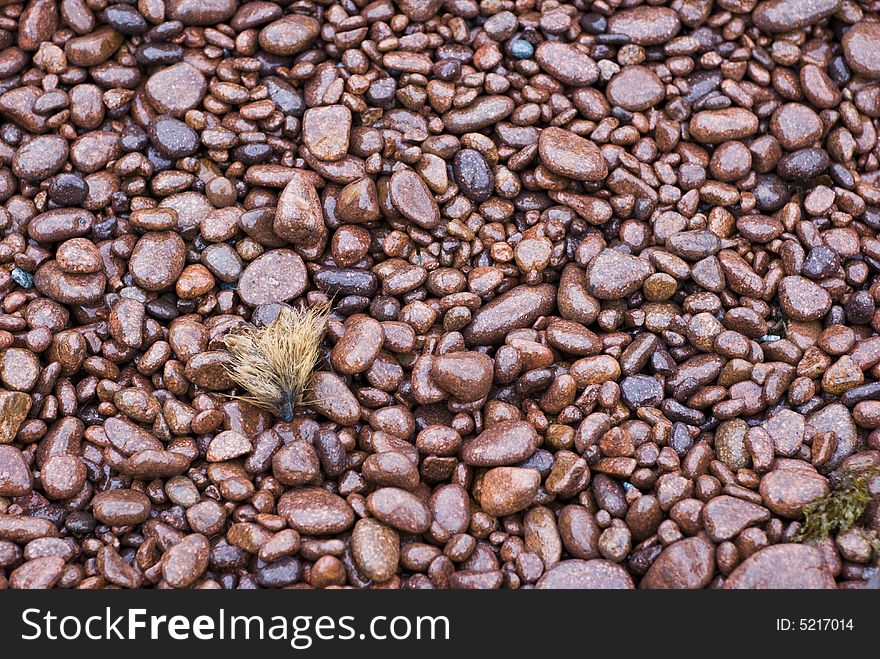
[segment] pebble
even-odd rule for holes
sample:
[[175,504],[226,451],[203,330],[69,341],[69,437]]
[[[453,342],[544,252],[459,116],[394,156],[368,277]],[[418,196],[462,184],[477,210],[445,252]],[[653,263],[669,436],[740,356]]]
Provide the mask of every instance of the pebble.
[[538,143],[538,147],[541,161],[546,168],[552,172],[561,176],[581,181],[595,182],[604,180],[608,175],[608,168],[602,153],[594,143],[571,132],[561,128],[551,127],[541,131]]
[[273,227],[277,236],[297,245],[305,247],[313,246],[322,240],[325,232],[320,200],[314,187],[308,177],[295,172],[290,178],[278,198]]
[[460,134],[478,131],[494,124],[504,119],[514,110],[515,104],[509,97],[500,95],[482,96],[465,108],[455,109],[445,113],[442,117],[446,130],[453,134]]
[[761,506],[732,496],[722,495],[710,499],[703,508],[702,513],[703,527],[710,538],[716,543],[734,538],[746,528],[767,522],[770,518],[770,511]]
[[130,489],[119,489],[100,492],[93,497],[91,505],[94,516],[101,522],[110,526],[124,526],[138,524],[145,521],[149,516],[151,509],[151,502],[144,493]]
[[529,507],[534,500],[541,482],[541,476],[537,470],[514,467],[497,467],[486,472],[482,480],[479,500],[482,510],[488,514],[500,517],[513,514]]
[[817,23],[837,12],[842,0],[764,0],[755,7],[752,13],[752,21],[760,30],[768,34],[791,32]]
[[880,78],[880,30],[880,23],[864,21],[858,23],[846,32],[842,40],[843,53],[851,69],[857,74],[869,79],[876,79]]
[[147,232],[139,239],[135,245],[128,263],[129,272],[137,285],[148,291],[161,291],[173,286],[183,270],[185,259],[185,244],[177,233],[169,231],[161,232]]
[[766,507],[778,516],[793,519],[801,518],[803,507],[820,497],[828,493],[830,489],[827,479],[808,468],[777,469],[766,474],[762,478],[760,484],[760,493]]
[[69,153],[67,141],[62,137],[55,135],[46,135],[36,137],[19,148],[15,153],[12,160],[12,170],[15,175],[25,180],[40,181],[47,179],[59,171],[67,160]]
[[354,523],[354,512],[344,499],[321,488],[309,486],[291,490],[282,495],[278,502],[277,511],[286,521],[290,527],[300,533],[308,535],[329,535],[348,530]]
[[693,537],[674,542],[663,550],[651,566],[639,584],[639,588],[646,589],[703,589],[711,582],[715,569],[715,554],[713,546],[702,537]]
[[409,169],[401,169],[393,174],[388,185],[390,200],[396,210],[408,220],[425,229],[435,229],[441,222],[440,210],[430,190],[424,180],[415,172]]
[[0,445],[0,496],[7,497],[19,497],[28,494],[33,486],[33,476],[24,457],[18,448],[8,445]]
[[473,149],[461,149],[455,156],[453,162],[453,175],[462,193],[469,199],[474,202],[480,203],[488,200],[494,190],[495,184],[494,174],[482,155]]
[[540,442],[540,438],[534,429],[529,423],[522,421],[501,421],[484,431],[464,445],[461,450],[461,458],[465,464],[480,467],[506,466],[513,465],[521,462],[533,454]]
[[159,113],[180,117],[200,104],[207,91],[207,83],[203,74],[194,66],[187,62],[180,62],[169,67],[163,67],[148,78],[145,88],[146,97]]
[[819,552],[812,547],[801,544],[784,543],[764,548],[753,554],[739,565],[727,578],[724,585],[724,589],[836,589],[835,582]]
[[616,12],[608,19],[607,30],[609,34],[623,34],[629,37],[631,42],[640,46],[647,46],[664,44],[677,35],[681,28],[681,22],[676,11],[666,7],[641,6]]
[[31,391],[37,383],[41,370],[40,362],[37,356],[31,351],[21,348],[10,348],[0,352],[0,381],[7,388],[14,391],[25,392]]
[[783,278],[779,285],[779,302],[785,314],[794,321],[814,321],[823,318],[830,308],[832,303],[831,296],[822,287],[803,277],[795,275]]
[[623,567],[603,559],[584,560],[580,559],[567,559],[560,562],[544,573],[535,586],[539,589],[599,589],[603,590],[622,589],[634,589],[633,580]]
[[397,570],[400,559],[400,540],[397,532],[374,519],[366,518],[358,520],[352,533],[351,545],[353,558],[358,568],[365,577],[378,584],[386,582],[393,578]]
[[434,359],[431,374],[432,381],[454,398],[463,401],[477,401],[488,395],[493,381],[493,360],[486,355],[478,352],[463,351],[440,356]]
[[340,160],[349,150],[349,134],[351,129],[352,119],[351,111],[347,107],[340,105],[332,105],[323,107],[311,108],[304,113],[303,120],[302,138],[304,144],[312,153],[315,157],[321,160],[334,161]]
[[32,404],[31,399],[26,393],[14,391],[0,391],[0,445],[9,444],[13,441],[19,429],[29,413]]
[[200,534],[190,534],[173,546],[163,555],[162,566],[162,575],[167,584],[173,588],[187,588],[197,581],[208,568],[210,547],[207,538]]
[[169,116],[160,116],[151,122],[147,130],[151,143],[162,156],[170,160],[176,160],[193,154],[197,151],[200,142],[198,134],[184,122]]
[[292,250],[279,249],[267,252],[250,263],[241,274],[238,284],[238,293],[244,303],[253,306],[265,304],[285,302],[299,296],[305,290],[307,283],[307,273],[302,258]]
[[289,56],[297,54],[308,48],[318,35],[320,28],[319,23],[312,17],[300,15],[288,15],[273,22],[261,29],[259,35],[259,43],[262,48],[269,53],[280,56]]
[[541,43],[535,51],[534,56],[541,68],[564,85],[575,87],[588,87],[597,81],[599,76],[599,69],[595,61],[585,53],[574,46],[560,41],[548,41]]
[[726,108],[719,110],[709,110],[696,113],[690,120],[689,129],[690,135],[699,142],[707,144],[717,144],[731,140],[737,140],[750,137],[757,132],[759,125],[758,117],[751,112],[743,108]]
[[384,524],[404,533],[415,534],[425,533],[430,527],[432,518],[430,510],[426,504],[414,494],[400,488],[384,487],[376,490],[369,495],[366,501],[367,507],[371,514]]
[[625,67],[609,81],[606,90],[606,96],[611,104],[633,112],[646,110],[660,103],[665,97],[666,89],[659,77],[650,69],[643,66],[635,65]]
[[549,314],[555,306],[556,288],[548,283],[535,286],[517,286],[484,305],[474,314],[471,321],[462,332],[467,345],[492,345],[501,342],[510,331],[527,327],[541,316]]
[[591,263],[588,276],[589,293],[600,300],[616,300],[631,294],[640,289],[644,282],[651,273],[651,266],[644,260],[613,249],[604,249]]

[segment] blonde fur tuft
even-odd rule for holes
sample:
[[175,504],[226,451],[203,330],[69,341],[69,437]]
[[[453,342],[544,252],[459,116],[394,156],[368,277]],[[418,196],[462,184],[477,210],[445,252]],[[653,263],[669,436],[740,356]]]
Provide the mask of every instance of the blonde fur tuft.
[[303,397],[316,364],[330,309],[329,305],[320,305],[302,311],[284,306],[275,320],[265,328],[257,328],[252,325],[247,325],[228,334],[224,341],[232,356],[227,369],[233,381],[249,394],[238,397],[273,413],[284,421],[292,421],[295,406],[303,402]]

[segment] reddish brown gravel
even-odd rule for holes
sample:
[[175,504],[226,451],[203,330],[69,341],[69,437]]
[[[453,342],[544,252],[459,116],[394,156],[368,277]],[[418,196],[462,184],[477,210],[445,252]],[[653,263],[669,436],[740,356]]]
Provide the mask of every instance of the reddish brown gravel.
[[[0,588],[860,588],[877,573],[880,478],[869,484],[875,499],[853,529],[826,540],[799,543],[805,507],[831,490],[841,472],[880,466],[880,5],[869,0],[429,0],[29,0],[0,6]],[[289,424],[236,397],[224,336],[246,322],[265,327],[287,306],[327,304],[333,309],[306,403]]]

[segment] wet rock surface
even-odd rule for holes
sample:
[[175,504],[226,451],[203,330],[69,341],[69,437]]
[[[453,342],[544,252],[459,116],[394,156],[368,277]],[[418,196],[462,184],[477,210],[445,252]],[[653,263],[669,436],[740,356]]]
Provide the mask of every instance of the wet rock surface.
[[[0,588],[265,588],[648,589],[865,587],[876,559],[878,479],[868,476],[868,510],[849,530],[802,543],[819,501],[880,463],[880,164],[877,159],[880,63],[880,17],[872,4],[825,0],[569,3],[431,1],[291,3],[188,0],[104,2],[37,0],[4,4],[0,54]],[[284,341],[245,386],[233,377],[232,335],[267,327],[292,311],[327,307],[316,349]],[[288,397],[278,406],[254,393],[268,390]]]

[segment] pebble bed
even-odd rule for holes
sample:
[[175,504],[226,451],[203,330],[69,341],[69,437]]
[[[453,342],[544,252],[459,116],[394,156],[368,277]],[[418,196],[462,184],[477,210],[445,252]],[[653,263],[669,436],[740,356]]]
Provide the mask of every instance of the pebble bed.
[[[839,474],[880,467],[880,148],[880,2],[861,0],[338,0],[29,0],[0,8],[0,588],[693,588],[860,588],[877,573],[880,477],[869,484],[875,499],[855,526],[826,540],[798,542],[805,506],[831,491]],[[266,327],[286,304],[302,308],[331,302],[333,310],[307,401],[290,424],[236,397],[223,336],[247,322]]]

